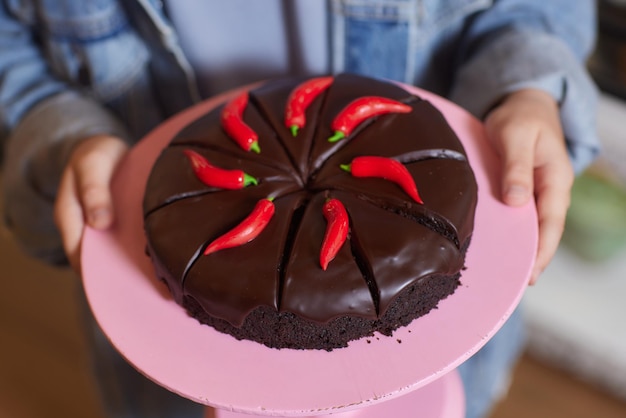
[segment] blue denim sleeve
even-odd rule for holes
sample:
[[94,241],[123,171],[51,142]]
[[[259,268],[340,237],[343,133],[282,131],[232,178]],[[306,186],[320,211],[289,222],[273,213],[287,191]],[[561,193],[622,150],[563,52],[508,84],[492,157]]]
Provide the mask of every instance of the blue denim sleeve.
[[468,29],[459,58],[459,67],[450,98],[465,107],[478,117],[482,117],[506,95],[519,89],[532,88],[544,90],[553,96],[559,104],[562,124],[574,170],[579,173],[594,159],[600,148],[596,130],[596,109],[598,92],[585,67],[585,60],[593,48],[596,33],[595,2],[591,0],[570,1],[564,0],[495,0],[493,6],[475,17]]
[[25,25],[12,17],[3,2],[0,5],[0,76],[3,81],[0,85],[0,138],[6,138],[7,134],[30,108],[44,98],[64,90],[65,86],[49,74],[46,64],[39,49],[33,40],[33,35]]
[[64,258],[60,239],[53,220],[53,202],[61,172],[74,144],[81,139],[100,133],[109,133],[124,137],[126,132],[119,122],[92,100],[72,90],[52,74],[29,28],[9,13],[3,1],[0,5],[0,142],[2,146],[2,186],[4,223],[26,252],[52,263],[62,262]]
[[2,178],[3,221],[17,242],[26,253],[52,264],[62,264],[66,262],[60,237],[54,222],[53,213],[54,202],[62,171],[74,147],[79,141],[94,135],[105,133],[124,138],[129,137],[123,125],[114,117],[103,110],[99,104],[72,91],[67,91],[43,99],[28,112],[12,131],[5,151]]

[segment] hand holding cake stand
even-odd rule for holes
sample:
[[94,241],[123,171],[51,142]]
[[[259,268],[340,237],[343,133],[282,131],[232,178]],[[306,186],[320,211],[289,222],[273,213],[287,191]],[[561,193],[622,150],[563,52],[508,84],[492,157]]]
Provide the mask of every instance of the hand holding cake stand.
[[215,417],[235,418],[245,414],[281,416],[305,416],[332,415],[346,418],[391,416],[399,418],[414,416],[416,410],[424,417],[450,418],[463,416],[463,391],[455,368],[482,347],[510,316],[521,298],[530,276],[537,245],[537,219],[533,203],[520,208],[508,207],[498,200],[499,164],[485,137],[481,124],[464,110],[439,97],[418,89],[406,87],[440,108],[464,145],[478,181],[479,191],[474,234],[459,288],[434,310],[388,337],[377,335],[354,341],[346,348],[331,351],[271,349],[257,343],[237,340],[198,323],[173,301],[163,284],[157,280],[145,251],[141,206],[144,186],[153,162],[174,132],[229,97],[225,94],[198,105],[165,122],[130,151],[117,172],[112,185],[115,200],[116,224],[108,231],[86,230],[82,246],[83,282],[88,301],[99,324],[114,346],[132,365],[149,378],[172,391],[197,402],[216,408]]

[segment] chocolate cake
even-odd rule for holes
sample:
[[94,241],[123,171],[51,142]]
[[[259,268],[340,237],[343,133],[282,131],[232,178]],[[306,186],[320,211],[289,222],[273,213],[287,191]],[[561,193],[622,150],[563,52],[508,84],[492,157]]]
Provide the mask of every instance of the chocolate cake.
[[378,333],[387,335],[430,311],[458,287],[472,233],[478,188],[462,145],[442,114],[429,102],[411,94],[396,84],[349,74],[332,77],[275,80],[245,92],[190,123],[173,138],[157,160],[148,179],[143,204],[148,251],[157,275],[168,287],[175,301],[201,322],[238,339],[253,340],[273,348],[332,349],[346,346],[349,341]]

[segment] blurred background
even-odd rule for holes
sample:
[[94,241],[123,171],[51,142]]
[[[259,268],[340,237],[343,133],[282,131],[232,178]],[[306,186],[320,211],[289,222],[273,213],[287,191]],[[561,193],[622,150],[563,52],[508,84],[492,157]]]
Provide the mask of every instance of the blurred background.
[[[626,417],[626,255],[626,0],[599,0],[599,35],[597,49],[588,66],[602,91],[598,117],[600,137],[604,145],[604,154],[592,167],[576,180],[565,235],[557,255],[536,286],[528,289],[523,301],[529,332],[528,349],[517,369],[508,395],[494,412],[492,418],[550,417],[585,418],[593,416],[608,418]],[[0,237],[0,418],[100,417],[86,351],[80,329],[80,310],[76,304],[77,278],[70,272],[44,265],[23,255],[4,230]]]
[[[597,416],[601,417],[626,416],[626,305],[624,301],[626,293],[626,17],[626,0],[599,0],[599,30],[596,50],[588,66],[602,92],[598,115],[598,130],[604,149],[602,156],[575,182],[564,236],[557,255],[543,275],[538,285],[528,289],[523,301],[529,332],[529,341],[526,358],[519,367],[509,396],[496,411],[496,417],[532,416],[575,417]],[[544,406],[540,411],[525,409],[529,414],[519,414],[524,401]],[[554,373],[540,380],[528,375],[531,364],[535,372]],[[541,384],[553,378],[558,382],[561,390]],[[558,398],[562,405],[552,405]]]

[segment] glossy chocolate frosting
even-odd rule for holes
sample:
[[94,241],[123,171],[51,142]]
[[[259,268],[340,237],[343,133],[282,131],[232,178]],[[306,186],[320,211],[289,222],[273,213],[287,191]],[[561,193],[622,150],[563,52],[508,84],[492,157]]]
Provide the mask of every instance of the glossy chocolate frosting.
[[[329,348],[346,345],[347,340],[299,344],[302,338],[280,343],[280,321],[326,329],[340,320],[343,328],[353,319],[359,323],[359,332],[349,333],[348,340],[379,330],[385,334],[429,310],[456,288],[473,229],[477,186],[463,147],[441,113],[432,104],[391,83],[349,74],[337,75],[331,86],[311,103],[306,112],[307,123],[294,138],[283,120],[288,95],[303,79],[283,79],[267,83],[251,92],[243,120],[259,134],[260,154],[243,151],[220,127],[220,106],[184,128],[161,153],[149,177],[144,198],[145,227],[148,249],[158,277],[166,283],[177,303],[187,307],[199,319],[239,338],[250,338],[274,347]],[[332,119],[353,99],[369,95],[391,98],[411,105],[411,113],[392,113],[371,118],[345,139],[330,144]],[[415,203],[396,183],[378,178],[356,178],[339,167],[362,155],[390,157],[403,163],[414,179],[424,204]],[[241,246],[202,255],[207,244],[235,226],[251,212],[258,199],[274,197],[275,215],[257,239]],[[260,180],[258,184],[241,190],[223,190],[206,186],[196,178],[183,150],[193,149],[224,169],[241,169]],[[326,224],[321,208],[328,198],[338,198],[344,205],[350,218],[348,239],[325,272],[319,265],[319,255]],[[260,317],[271,322],[274,329],[260,330],[248,322]],[[424,308],[394,306],[400,302],[420,304],[419,298],[431,300]],[[267,339],[255,335],[260,332],[275,334]],[[411,298],[398,296],[411,290]],[[392,318],[384,325],[381,318]],[[433,287],[446,290],[430,292]]]

